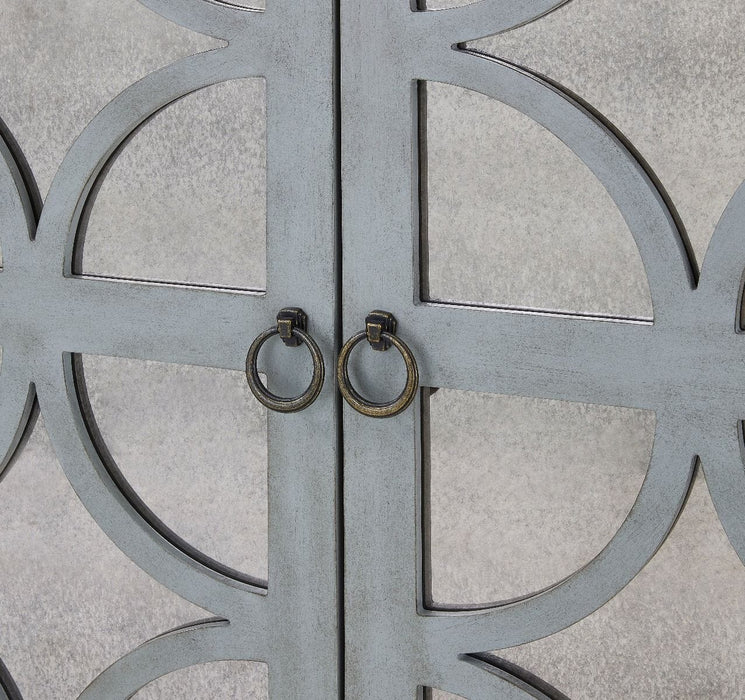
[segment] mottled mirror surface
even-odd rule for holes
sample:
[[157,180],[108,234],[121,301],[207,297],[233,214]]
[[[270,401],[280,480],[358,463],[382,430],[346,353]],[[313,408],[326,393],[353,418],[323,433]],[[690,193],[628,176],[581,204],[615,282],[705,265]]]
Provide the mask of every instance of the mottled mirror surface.
[[[488,304],[534,305],[583,311],[650,315],[646,287],[622,221],[573,156],[530,123],[480,96],[435,84],[430,89],[430,238],[435,296]],[[537,23],[474,43],[473,47],[542,72],[578,93],[612,120],[644,155],[675,201],[700,261],[722,210],[745,175],[745,57],[742,46],[745,6],[738,1],[575,0]],[[4,572],[0,589],[0,652],[27,698],[73,698],[106,666],[149,637],[207,614],[154,583],[114,547],[85,512],[58,467],[41,421],[21,458],[0,485],[0,569]],[[546,679],[575,699],[737,698],[745,684],[745,574],[718,522],[700,477],[672,537],[633,583],[597,613],[551,638],[498,653]],[[3,0],[0,87],[2,115],[28,156],[43,193],[75,136],[110,99],[137,79],[179,57],[219,45],[157,17],[133,0],[73,0],[56,4]],[[222,186],[246,192],[246,161],[228,163],[229,140],[220,142],[221,161],[189,121],[165,112],[135,138],[131,157],[116,164],[94,210],[89,230],[90,272],[163,277],[174,279],[241,286],[262,286],[263,259],[246,255],[246,233],[262,238],[261,195],[236,204],[228,257],[216,249],[225,229],[195,232],[175,259],[147,259],[152,248],[136,247],[131,216],[143,216],[155,225],[170,201],[163,187],[175,186],[182,200],[230,170]],[[442,478],[436,494],[443,529],[451,516],[473,541],[498,517],[507,548],[520,541],[523,572],[529,569],[528,547],[546,548],[547,522],[564,517],[561,541],[579,547],[571,566],[582,564],[607,535],[591,532],[593,516],[609,531],[626,510],[637,486],[651,418],[632,411],[598,408],[563,411],[556,405],[542,418],[556,440],[577,437],[562,455],[567,473],[579,480],[582,454],[594,444],[610,446],[603,455],[637,454],[639,462],[607,462],[604,475],[614,490],[580,492],[590,501],[559,496],[560,479],[543,493],[517,492],[506,513],[488,509],[486,497],[471,511],[460,501],[454,478]],[[499,397],[449,396],[432,397],[437,433],[459,410],[484,422],[504,420],[503,432],[483,439],[472,425],[478,465],[485,477],[511,470],[515,487],[530,476],[540,432],[527,439],[540,407],[533,402]],[[520,592],[562,575],[562,558],[530,580],[495,570],[502,552],[464,559],[463,539],[453,538],[437,553],[442,600],[469,602]],[[212,114],[210,100],[196,95],[171,108],[214,124],[223,116],[255,136],[242,152],[260,163],[260,87],[251,106],[216,89],[214,106],[232,103],[252,113]],[[186,674],[163,679],[140,694],[144,697],[204,697],[204,678]],[[111,408],[132,392],[131,367],[111,361],[105,380]],[[161,435],[141,432],[138,444],[119,444],[123,452],[158,454],[174,465],[181,445],[167,458]],[[500,275],[473,275],[473,256],[454,244],[465,228],[488,273],[496,264]],[[262,689],[246,690],[244,667],[225,666],[226,686],[246,697]],[[210,431],[216,418],[185,408],[183,430]],[[110,410],[107,432],[126,440],[132,414]],[[204,398],[204,386],[184,384],[171,398],[196,407]],[[538,533],[527,532],[519,501],[528,495],[530,508],[542,508]],[[133,212],[151,177],[160,183],[162,197]],[[447,568],[460,560],[472,573],[461,583],[447,584]],[[264,514],[242,514],[244,532],[262,532]],[[438,466],[444,476],[463,458],[441,449]],[[254,570],[242,544],[221,555]],[[160,143],[162,157],[149,159],[137,138]],[[245,434],[234,433],[229,449],[245,454]],[[584,506],[602,507],[613,492],[611,511],[588,516]],[[458,198],[458,207],[440,201],[449,185]],[[207,494],[214,486],[212,475],[196,472]],[[449,179],[434,179],[442,163],[453,169]],[[478,472],[464,476],[464,488],[475,489]],[[434,270],[438,234],[442,263]],[[513,238],[495,238],[494,230],[508,231]],[[168,144],[179,142],[179,154],[168,153]],[[499,197],[486,183],[499,182]],[[231,400],[238,406],[244,400],[238,391]],[[223,384],[205,380],[212,391]]]
[[502,601],[532,593],[556,583],[583,567],[609,542],[631,509],[649,464],[654,436],[655,414],[629,409],[448,390],[441,390],[430,397],[429,501],[431,586],[430,595],[435,607]]
[[[88,400],[104,446],[124,478],[159,519],[185,541],[214,560],[257,579],[267,579],[268,508],[267,503],[267,431],[266,410],[252,395],[242,372],[86,355],[82,361]],[[128,376],[128,382],[122,385],[121,376]]]
[[0,486],[4,497],[0,501],[0,567],[3,573],[0,600],[3,621],[0,654],[13,675],[24,698],[50,700],[76,698],[98,674],[136,646],[176,626],[207,617],[209,613],[177,597],[133,564],[104,534],[80,502],[58,464],[41,418],[28,444]]
[[255,78],[226,82],[200,90],[167,107],[142,127],[123,149],[102,181],[88,222],[79,272],[96,275],[257,289],[266,287],[266,92],[264,78]]
[[615,598],[594,614],[566,630],[548,638],[520,647],[498,651],[499,655],[528,669],[576,700],[643,698],[735,698],[742,695],[745,615],[745,569],[730,545],[718,521],[703,478],[699,477],[694,485],[688,504],[670,537],[647,567]]
[[165,676],[151,683],[133,697],[137,700],[168,700],[173,698],[186,697],[220,698],[226,700],[266,700],[268,696],[268,668],[266,664],[251,662],[215,662],[185,669]]
[[428,251],[422,262],[429,283],[422,296],[429,299],[622,316],[652,317],[651,297],[642,261],[633,238],[614,202],[590,170],[550,132],[519,112],[481,94],[460,88],[432,82],[420,84],[421,99],[425,107],[426,149],[424,190],[427,194],[426,225],[422,234]]
[[738,2],[633,0],[620,4],[611,0],[573,0],[539,21],[497,36],[473,42],[468,46],[525,66],[551,78],[579,95],[609,119],[634,145],[661,180],[680,213],[700,264],[720,215],[745,176],[745,146],[742,136],[745,119],[745,86],[739,78],[745,68],[745,56],[740,49],[740,29],[745,21],[745,6]]

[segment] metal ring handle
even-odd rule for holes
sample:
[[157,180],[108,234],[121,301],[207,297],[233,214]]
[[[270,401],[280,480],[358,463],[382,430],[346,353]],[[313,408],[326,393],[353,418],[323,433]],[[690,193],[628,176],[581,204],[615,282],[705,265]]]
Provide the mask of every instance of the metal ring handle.
[[363,415],[376,418],[383,418],[396,416],[405,410],[415,398],[419,383],[419,375],[417,363],[409,347],[395,334],[383,331],[379,337],[394,346],[401,354],[407,367],[407,380],[404,389],[396,399],[387,403],[378,403],[369,401],[360,395],[352,385],[349,377],[348,366],[350,356],[352,351],[359,343],[368,338],[368,331],[362,331],[349,339],[340,352],[337,367],[337,379],[340,390],[344,398],[350,406]]
[[264,343],[275,335],[280,335],[280,330],[276,327],[268,329],[259,335],[250,346],[246,361],[246,374],[249,386],[253,394],[263,405],[272,410],[283,413],[289,413],[301,411],[311,405],[319,395],[325,379],[325,368],[321,351],[317,344],[309,334],[297,326],[293,326],[290,333],[307,346],[312,358],[314,367],[311,381],[304,394],[291,398],[279,397],[268,390],[260,379],[257,367],[257,360],[259,352]]

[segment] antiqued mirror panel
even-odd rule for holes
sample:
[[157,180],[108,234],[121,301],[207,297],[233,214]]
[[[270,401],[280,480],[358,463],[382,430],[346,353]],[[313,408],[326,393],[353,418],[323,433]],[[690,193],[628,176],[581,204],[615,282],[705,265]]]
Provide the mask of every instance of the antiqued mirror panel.
[[263,77],[224,82],[201,90],[167,107],[141,128],[123,147],[102,180],[85,229],[77,244],[78,272],[102,276],[258,289],[266,286],[266,89]]
[[212,698],[250,700],[268,700],[268,667],[265,663],[226,661],[210,663],[188,668],[165,676],[151,683],[133,696],[137,700],[171,700],[177,698]]
[[41,417],[24,449],[0,483],[0,566],[3,575],[0,590],[0,617],[3,621],[0,639],[0,656],[15,680],[24,699],[67,699],[76,698],[97,675],[126,653],[152,637],[180,625],[206,617],[208,613],[176,596],[135,565],[109,540],[87,512],[60,468]]
[[36,3],[25,0],[2,0],[3,41],[0,45],[0,93],[2,97],[2,117],[22,145],[43,195],[47,192],[57,169],[71,145],[84,128],[105,105],[129,85],[151,72],[185,56],[219,46],[222,42],[186,29],[157,15],[136,0],[72,0],[62,3]]
[[616,205],[590,170],[560,141],[540,125],[515,110],[476,92],[440,83],[420,83],[423,218],[422,223],[422,296],[427,299],[633,317],[652,318],[651,300],[644,267],[633,238]]
[[467,45],[472,48],[507,60],[543,74],[579,95],[612,122],[632,143],[654,171],[679,211],[697,258],[701,262],[718,219],[745,175],[745,85],[740,77],[745,69],[745,54],[741,50],[741,29],[745,22],[745,4],[734,0],[687,2],[648,0],[629,0],[621,4],[613,0],[572,0],[538,21]]
[[243,372],[86,355],[81,362],[86,393],[101,439],[101,453],[109,452],[112,463],[135,492],[162,522],[190,545],[217,562],[262,581],[267,578],[267,410],[251,395]]
[[425,443],[425,531],[430,532],[425,550],[431,578],[427,604],[437,607],[476,605],[523,596],[553,585],[581,568],[598,554],[618,530],[635,501],[649,464],[654,437],[655,417],[651,412],[628,409],[440,389],[429,398],[429,450]]
[[745,616],[745,569],[730,545],[715,512],[703,477],[699,472],[685,508],[670,536],[655,557],[621,593],[594,614],[562,632],[523,646],[500,650],[497,654],[530,669],[575,700],[602,698],[610,700],[656,700],[660,698],[734,698],[739,696],[745,680],[745,648],[742,641]]

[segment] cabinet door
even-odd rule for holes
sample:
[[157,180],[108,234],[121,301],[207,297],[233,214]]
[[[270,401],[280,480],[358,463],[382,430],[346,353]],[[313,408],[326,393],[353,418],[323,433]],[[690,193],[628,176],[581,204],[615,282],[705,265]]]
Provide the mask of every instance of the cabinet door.
[[[690,485],[696,453],[711,452],[710,489],[732,544],[743,554],[742,530],[732,506],[744,491],[738,424],[744,407],[731,391],[743,369],[735,359],[738,338],[734,325],[743,264],[734,232],[743,201],[742,189],[722,221],[713,242],[697,289],[695,264],[667,195],[630,145],[594,110],[567,91],[531,71],[466,49],[463,42],[523,24],[562,4],[556,0],[522,3],[489,0],[438,11],[418,10],[399,0],[342,0],[341,7],[342,67],[343,309],[344,339],[364,330],[366,315],[375,308],[392,313],[418,364],[422,388],[411,409],[388,419],[370,418],[344,407],[344,565],[347,698],[413,698],[433,687],[465,697],[559,697],[558,692],[488,651],[523,644],[562,630],[606,603],[639,572],[665,539],[682,508]],[[644,409],[657,415],[655,439],[648,473],[629,515],[605,548],[586,567],[533,596],[477,609],[435,609],[428,596],[427,527],[427,405],[433,387]],[[645,267],[654,310],[654,321],[439,302],[428,299],[426,270],[426,213],[424,209],[424,81],[436,81],[472,90],[510,106],[551,131],[580,158],[606,189],[631,231]],[[397,395],[404,381],[395,349],[381,354],[359,345],[351,363],[351,377],[359,394],[379,402]],[[453,230],[453,236],[467,236],[469,231]]]
[[[33,185],[18,148],[5,127],[0,141],[4,263],[0,281],[3,357],[2,378],[5,467],[10,461],[32,409],[35,387],[45,424],[65,473],[94,519],[126,555],[166,587],[216,616],[155,638],[111,666],[82,693],[85,698],[126,698],[153,679],[187,666],[218,660],[254,660],[268,663],[271,698],[330,698],[338,695],[337,514],[337,398],[333,383],[336,330],[337,163],[334,116],[335,14],[328,0],[272,0],[265,12],[199,0],[146,0],[143,4],[177,23],[228,42],[225,47],[187,57],[148,76],[115,98],[82,133],[60,167],[36,226]],[[86,397],[80,355],[91,354],[244,371],[249,345],[265,330],[277,326],[276,314],[284,307],[302,307],[308,317],[308,331],[322,350],[328,380],[316,402],[301,413],[268,414],[268,582],[244,576],[200,553],[161,523],[122,477],[102,439]],[[267,88],[267,290],[257,291],[93,277],[80,270],[87,212],[110,166],[142,124],[180,98],[223,81],[263,75]],[[275,337],[264,348],[259,360],[273,392],[284,397],[304,382],[303,347],[288,349]],[[13,692],[9,673],[0,664],[0,697]]]

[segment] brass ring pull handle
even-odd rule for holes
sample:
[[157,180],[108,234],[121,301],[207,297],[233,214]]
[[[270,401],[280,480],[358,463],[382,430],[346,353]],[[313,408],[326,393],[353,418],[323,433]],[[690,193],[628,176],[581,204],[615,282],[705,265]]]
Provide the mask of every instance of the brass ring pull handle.
[[[287,308],[281,310],[277,316],[277,326],[269,329],[260,334],[251,345],[246,360],[246,374],[249,386],[254,395],[263,405],[272,410],[283,413],[298,412],[310,406],[320,394],[325,378],[325,369],[322,354],[317,344],[307,332],[307,316],[300,308]],[[304,393],[294,398],[282,398],[269,391],[260,379],[257,367],[257,360],[259,352],[264,343],[278,334],[287,347],[297,347],[304,343],[310,352],[313,362],[313,374],[310,384]]]
[[[419,383],[419,375],[417,363],[409,347],[396,334],[396,320],[393,315],[382,311],[373,311],[366,319],[366,330],[355,335],[348,340],[340,352],[337,365],[337,379],[340,390],[347,403],[358,412],[369,417],[383,418],[396,416],[405,410],[415,398]],[[401,353],[407,368],[407,379],[404,389],[396,399],[387,403],[379,403],[368,401],[356,391],[349,378],[348,365],[352,350],[363,340],[368,340],[374,350],[387,351],[392,345]]]

